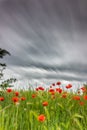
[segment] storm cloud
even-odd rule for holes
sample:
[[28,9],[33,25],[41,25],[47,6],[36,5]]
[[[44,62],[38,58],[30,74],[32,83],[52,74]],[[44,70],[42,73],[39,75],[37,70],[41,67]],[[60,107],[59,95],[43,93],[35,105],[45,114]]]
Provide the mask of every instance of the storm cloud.
[[7,50],[11,53],[11,56],[7,56],[1,61],[6,62],[7,66],[7,70],[6,71],[7,77],[11,76],[15,76],[16,77],[20,80],[27,79],[37,79],[38,81],[42,79],[45,80],[60,80],[71,81],[86,82],[87,80],[87,1],[85,0],[79,1],[81,0],[24,0],[0,0],[0,47]]

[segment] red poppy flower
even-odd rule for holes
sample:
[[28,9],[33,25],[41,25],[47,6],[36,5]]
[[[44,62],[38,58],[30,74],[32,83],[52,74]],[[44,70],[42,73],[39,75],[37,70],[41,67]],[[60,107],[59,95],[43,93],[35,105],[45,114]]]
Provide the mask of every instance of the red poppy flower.
[[61,82],[59,81],[55,84],[57,85],[61,85]]
[[55,90],[51,88],[51,89],[48,90],[49,93],[53,95],[55,95]]
[[73,99],[76,100],[80,100],[80,96],[73,96]]
[[67,96],[68,95],[64,94],[63,93],[62,98],[66,98]]
[[79,102],[79,103],[82,107],[84,104],[84,102]]
[[39,90],[44,91],[44,88],[42,87],[38,87]]
[[55,90],[51,88],[50,90],[49,88],[49,92],[55,92]]
[[62,89],[61,90],[60,88],[59,93],[62,93]]
[[32,94],[32,98],[35,98],[36,96],[36,94]]
[[48,106],[48,102],[46,101],[41,104],[44,106]]
[[19,100],[19,98],[17,97],[13,97],[12,100],[14,103],[18,102]]
[[56,91],[59,92],[60,88],[56,88]]
[[4,101],[4,97],[0,97],[0,101]]
[[38,116],[38,121],[43,122],[45,121],[46,117],[45,118],[44,114],[42,114]]
[[55,91],[50,93],[52,94],[50,95],[55,95]]
[[72,87],[72,86],[73,85],[69,84],[65,87],[68,89]]
[[36,88],[36,92],[37,91],[40,89]]
[[7,90],[8,93],[12,92],[12,90],[13,89],[9,88]]
[[55,86],[55,83],[53,83],[52,86]]
[[61,93],[62,93],[62,89],[60,88],[56,88],[56,92]]
[[87,100],[87,95],[84,95],[83,99],[84,97],[84,100]]
[[86,87],[82,87],[81,89],[84,93],[85,92],[87,91]]
[[15,92],[15,95],[18,96],[19,96],[19,92]]
[[21,97],[22,102],[23,101],[27,99],[25,97]]

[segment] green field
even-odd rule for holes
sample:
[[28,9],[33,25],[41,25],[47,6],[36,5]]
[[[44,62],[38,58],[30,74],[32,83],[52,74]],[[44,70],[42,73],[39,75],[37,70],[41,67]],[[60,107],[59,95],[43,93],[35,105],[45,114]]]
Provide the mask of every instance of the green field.
[[26,91],[20,90],[22,91],[17,92],[13,90],[9,91],[10,90],[1,91],[0,94],[0,130],[87,130],[87,99],[86,92],[85,92],[82,94],[81,94],[77,92],[73,94],[74,93],[70,93],[63,91],[61,91],[61,92],[55,89],[53,91],[53,88],[51,88],[47,91],[43,90],[37,90],[39,91],[33,90]]

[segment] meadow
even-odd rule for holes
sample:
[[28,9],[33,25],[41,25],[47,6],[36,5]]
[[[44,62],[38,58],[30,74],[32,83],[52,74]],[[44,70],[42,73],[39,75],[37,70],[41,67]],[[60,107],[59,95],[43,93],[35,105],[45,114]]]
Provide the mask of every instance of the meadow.
[[[47,89],[49,90],[45,90],[45,88],[41,86],[38,87],[33,90],[23,91],[25,90],[16,91],[18,90],[12,90],[11,88],[7,88],[6,90],[0,92],[0,130],[87,130],[87,105],[87,88],[84,86],[81,87],[76,93],[64,91],[61,86],[61,82],[57,82],[57,83],[54,83]],[[65,86],[67,90],[70,89],[72,89],[73,86],[71,84],[67,84],[69,85]],[[55,85],[55,84],[56,84],[56,88]]]

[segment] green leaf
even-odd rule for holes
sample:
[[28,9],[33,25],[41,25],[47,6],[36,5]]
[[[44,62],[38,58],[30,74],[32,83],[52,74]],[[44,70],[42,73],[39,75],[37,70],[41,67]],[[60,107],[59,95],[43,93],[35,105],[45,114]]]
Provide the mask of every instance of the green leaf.
[[50,114],[47,108],[45,107],[44,106],[46,116],[47,116],[48,121],[50,121]]
[[37,116],[36,112],[35,112],[31,110],[29,113],[30,119],[30,121],[31,125],[33,121],[33,117],[35,117],[37,120]]
[[71,109],[75,106],[73,105],[74,104],[70,105],[68,109],[71,111]]
[[72,118],[83,118],[83,116],[82,116],[77,113],[76,113],[70,118],[74,119]]
[[58,102],[58,106],[59,106],[63,109],[64,109],[63,105],[59,103]]
[[47,130],[49,129],[45,126],[43,126],[44,129],[42,130]]
[[83,130],[83,128],[78,119],[76,118],[74,118],[74,122],[76,123],[79,128],[79,130]]
[[56,130],[61,130],[61,129],[56,122]]

